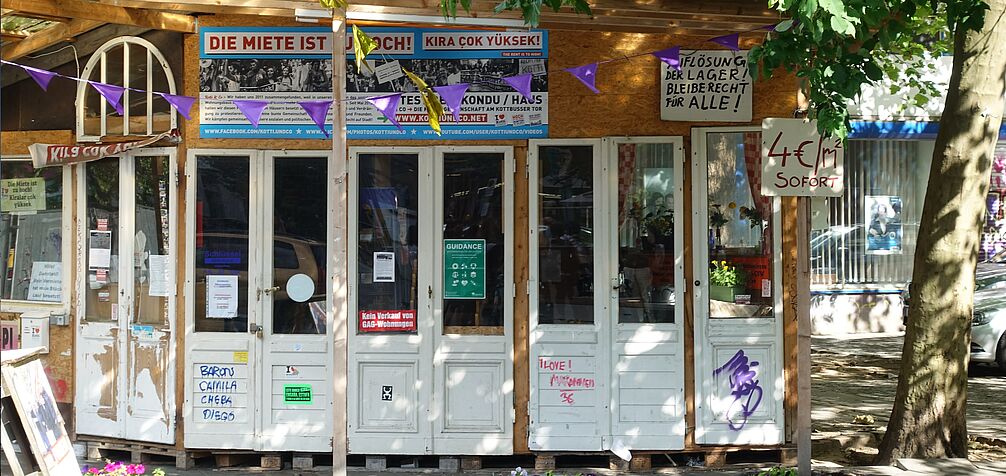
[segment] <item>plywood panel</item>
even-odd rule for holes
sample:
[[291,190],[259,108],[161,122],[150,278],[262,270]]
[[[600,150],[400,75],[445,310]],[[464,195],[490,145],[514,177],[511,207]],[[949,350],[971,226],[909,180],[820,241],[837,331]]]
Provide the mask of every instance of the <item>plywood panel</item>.
[[798,291],[796,279],[798,270],[797,253],[797,197],[784,197],[782,201],[783,225],[783,293],[784,375],[786,392],[784,397],[785,437],[787,442],[794,442],[796,417],[797,395],[797,295]]
[[[684,296],[684,318],[683,322],[684,348],[684,369],[685,417],[686,428],[684,444],[686,449],[695,447],[695,376],[694,327],[695,323],[694,312],[695,307],[694,298],[694,292],[686,292]],[[692,210],[693,203],[692,194],[692,165],[693,159],[691,152],[690,133],[685,133],[684,136],[683,187],[682,197],[684,210]],[[694,256],[694,251],[690,237],[694,236],[693,231],[694,226],[692,213],[685,213],[683,227],[684,238],[683,245],[683,251],[685,263],[692,263]],[[694,266],[684,265],[684,277],[686,290],[693,289],[691,284],[694,279]]]
[[50,131],[3,131],[0,135],[0,155],[7,156],[27,156],[29,153],[27,147],[33,143],[71,144],[74,140],[74,135],[72,131],[68,130],[52,130]]
[[514,205],[514,279],[516,284],[515,291],[516,295],[514,303],[514,383],[515,393],[514,454],[529,454],[527,435],[528,430],[529,372],[528,334],[529,326],[527,285],[528,281],[529,226],[528,219],[528,179],[524,172],[527,164],[527,146],[519,146],[514,149],[516,164]]

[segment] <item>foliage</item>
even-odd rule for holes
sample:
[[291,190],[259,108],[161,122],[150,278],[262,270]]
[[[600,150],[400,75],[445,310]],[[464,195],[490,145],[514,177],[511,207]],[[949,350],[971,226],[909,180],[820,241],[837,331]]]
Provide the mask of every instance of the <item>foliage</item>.
[[761,228],[764,224],[764,218],[761,212],[755,207],[749,207],[741,206],[739,211],[740,217],[749,220],[751,228]]
[[721,205],[717,204],[711,204],[711,208],[709,211],[709,220],[710,224],[713,228],[718,229],[727,224],[729,220],[721,209]]
[[[519,10],[526,25],[536,28],[539,24],[541,12],[544,6],[558,12],[564,7],[569,7],[576,13],[592,17],[592,12],[587,0],[500,0],[495,9],[495,13],[499,14],[505,11],[512,11]],[[459,4],[466,13],[471,14],[471,0],[440,0],[440,10],[446,18],[453,18],[457,16],[457,8]]]
[[[127,464],[123,462],[118,462],[106,461],[105,467],[89,467],[85,466],[82,472],[85,475],[120,476],[125,476],[142,475],[146,474],[146,467],[142,464]],[[162,469],[158,468],[152,471],[152,476],[164,476],[165,473]]]
[[718,286],[732,287],[740,285],[744,280],[744,272],[735,266],[730,266],[726,260],[718,261],[711,261],[710,280],[710,284]]
[[810,117],[816,118],[821,132],[844,138],[849,134],[849,117],[847,106],[857,99],[863,86],[890,80],[892,93],[905,88],[914,92],[911,105],[922,106],[939,93],[935,84],[922,78],[938,66],[933,58],[951,51],[953,32],[958,28],[980,29],[987,6],[982,0],[769,0],[769,5],[794,21],[777,29],[777,35],[751,50],[749,60],[753,78],[769,76],[779,68],[794,72],[806,85],[809,91]]
[[775,467],[769,469],[764,470],[758,473],[758,476],[796,476],[799,474],[795,468]]

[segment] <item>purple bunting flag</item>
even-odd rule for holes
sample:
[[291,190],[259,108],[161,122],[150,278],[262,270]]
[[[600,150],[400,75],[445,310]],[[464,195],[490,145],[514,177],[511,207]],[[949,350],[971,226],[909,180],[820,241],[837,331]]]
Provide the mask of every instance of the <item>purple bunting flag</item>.
[[326,137],[330,137],[325,126],[328,113],[332,105],[332,100],[317,100],[315,101],[303,101],[298,103],[305,111],[312,120],[319,128]]
[[533,97],[531,95],[531,86],[532,74],[530,73],[509,77],[501,78],[515,90],[520,93],[523,97],[529,101],[533,101]]
[[444,86],[437,86],[432,88],[442,97],[453,114],[455,122],[460,122],[460,110],[463,99],[469,86],[466,82],[461,84]]
[[44,91],[47,91],[48,86],[51,81],[56,75],[56,73],[49,71],[22,65],[20,65]]
[[397,120],[395,116],[402,93],[396,93],[394,94],[365,98],[393,124],[397,127],[399,131],[403,130],[402,126]]
[[270,101],[256,100],[232,100],[231,102],[240,110],[254,127],[256,130],[259,126],[259,121],[264,110],[268,105]]
[[176,95],[165,93],[157,92],[155,93],[163,98],[183,116],[187,120],[191,120],[191,109],[196,99],[195,97]]
[[680,71],[681,67],[680,62],[679,47],[675,46],[675,47],[670,48],[653,52],[651,54],[670,66],[673,69]]
[[570,68],[566,68],[565,71],[569,72],[595,93],[599,93],[599,90],[595,87],[596,73],[598,67],[598,63],[591,63],[591,64]]
[[721,36],[709,39],[708,41],[721,45],[730,49],[734,51],[739,51],[739,34],[737,33]]
[[125,89],[124,87],[97,82],[89,81],[87,82],[98,91],[101,96],[105,98],[108,103],[112,105],[116,112],[123,116],[124,110],[121,100]]

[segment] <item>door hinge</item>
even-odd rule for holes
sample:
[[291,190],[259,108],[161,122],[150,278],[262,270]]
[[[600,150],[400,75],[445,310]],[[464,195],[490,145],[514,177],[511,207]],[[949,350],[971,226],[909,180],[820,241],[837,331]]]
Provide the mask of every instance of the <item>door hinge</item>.
[[529,178],[530,174],[530,165],[529,163],[525,163],[525,174],[526,178]]
[[175,171],[174,176],[174,187],[176,187],[176,188],[180,186],[180,173],[179,171]]

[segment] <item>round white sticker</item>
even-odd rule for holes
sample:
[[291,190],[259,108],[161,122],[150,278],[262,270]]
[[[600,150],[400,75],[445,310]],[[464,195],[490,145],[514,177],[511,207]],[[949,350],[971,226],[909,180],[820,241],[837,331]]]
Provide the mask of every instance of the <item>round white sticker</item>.
[[315,291],[315,283],[308,275],[301,273],[293,276],[287,281],[286,288],[287,293],[291,300],[298,302],[304,302],[311,298]]

